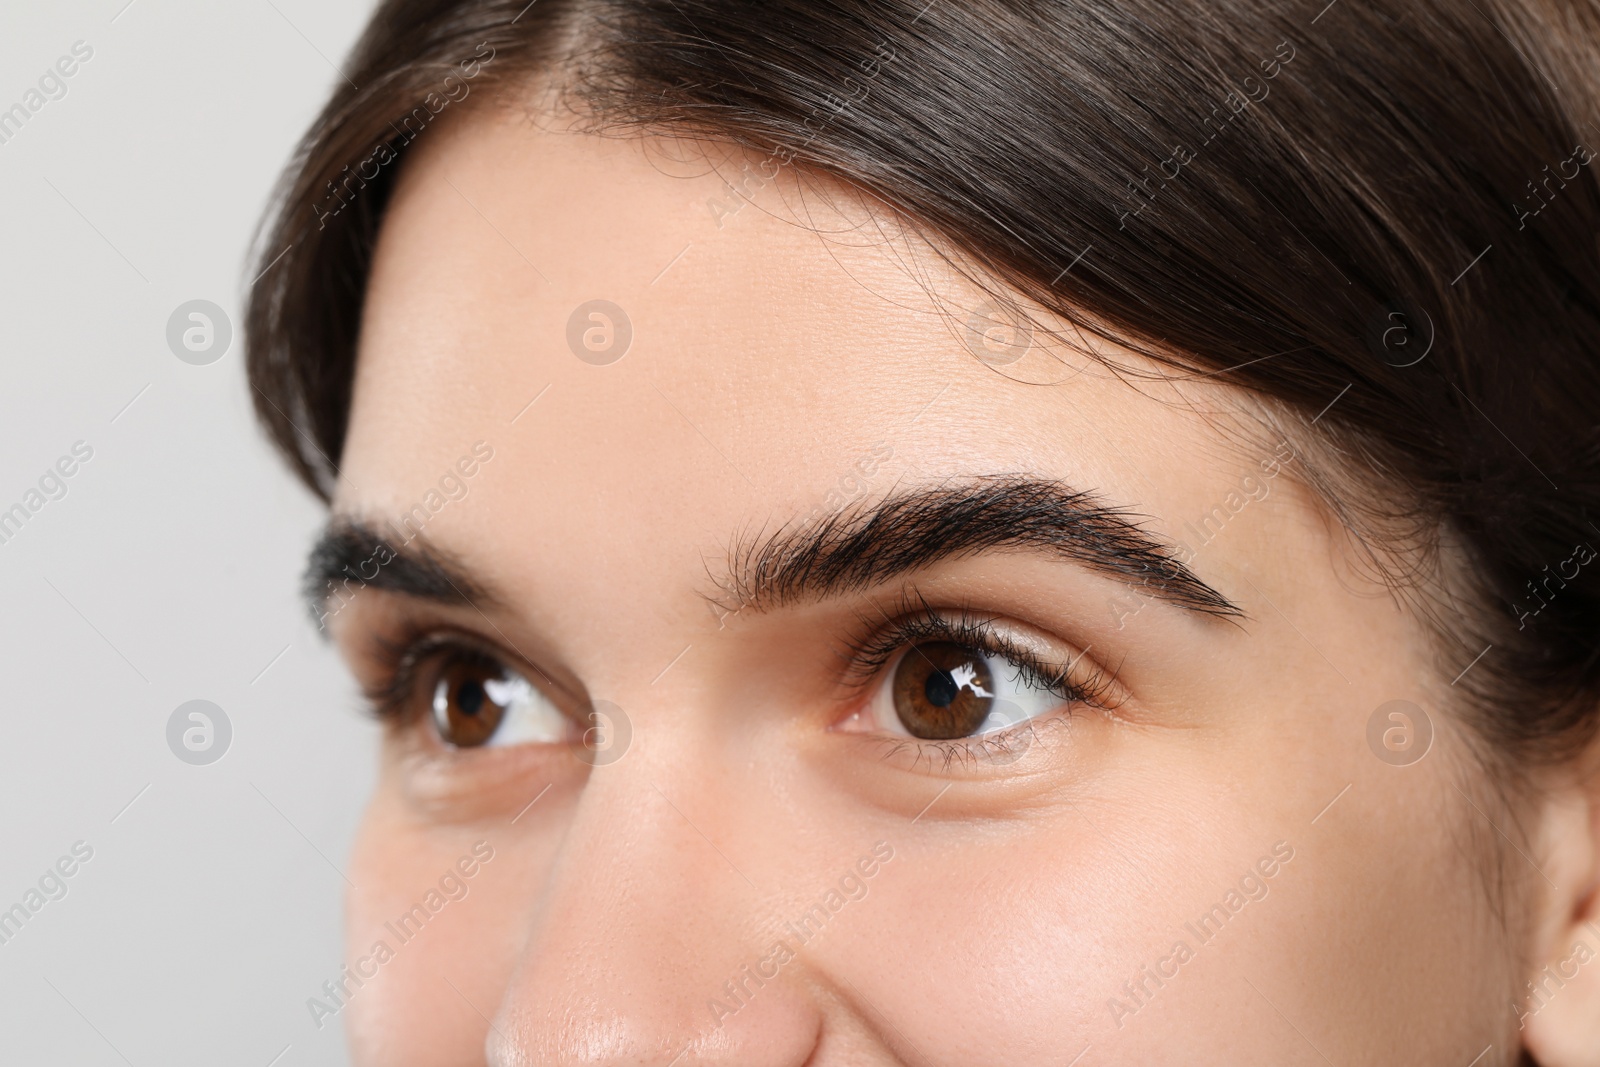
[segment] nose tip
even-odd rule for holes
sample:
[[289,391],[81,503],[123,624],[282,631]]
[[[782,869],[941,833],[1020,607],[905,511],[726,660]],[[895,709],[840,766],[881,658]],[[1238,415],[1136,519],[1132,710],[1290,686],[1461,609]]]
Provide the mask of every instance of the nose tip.
[[820,1034],[821,1017],[808,997],[791,983],[780,984],[776,978],[758,985],[743,973],[728,979],[718,988],[711,988],[689,978],[648,995],[637,986],[616,989],[603,1007],[593,996],[582,997],[583,1003],[550,1003],[544,1008],[528,1002],[528,992],[507,998],[512,1007],[493,1023],[486,1045],[490,1067],[801,1067],[811,1058]]

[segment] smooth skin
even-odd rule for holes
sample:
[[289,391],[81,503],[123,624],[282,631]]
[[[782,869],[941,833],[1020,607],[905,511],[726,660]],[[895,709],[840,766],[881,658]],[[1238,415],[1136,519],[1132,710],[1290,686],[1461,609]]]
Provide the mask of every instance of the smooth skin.
[[[369,689],[387,684],[375,642],[437,631],[468,635],[581,712],[587,699],[620,706],[632,731],[621,758],[596,765],[575,742],[449,749],[426,714],[385,731],[380,780],[354,850],[348,959],[390,948],[340,1010],[359,1063],[379,1065],[810,1065],[1511,1064],[1524,1040],[1553,1067],[1600,1064],[1600,958],[1585,964],[1532,1014],[1524,984],[1583,940],[1596,950],[1596,798],[1577,773],[1544,775],[1545,796],[1519,812],[1525,842],[1469,750],[1425,628],[1353,567],[1351,545],[1305,489],[1244,396],[1207,381],[1131,383],[1041,335],[1024,359],[994,367],[974,357],[964,319],[986,299],[937,257],[816,177],[749,181],[740,207],[736,154],[664,140],[598,136],[515,109],[479,108],[429,131],[407,162],[376,250],[335,514],[379,523],[409,511],[480,441],[494,451],[417,540],[472,574],[486,595],[462,607],[366,588],[329,620],[341,650]],[[737,610],[718,592],[732,546],[891,495],[996,474],[1058,481],[1143,516],[1143,529],[1172,543],[1232,495],[1247,500],[1191,559],[1191,570],[1242,609],[1241,619],[1209,618],[1042,550],[987,550],[854,590]],[[1109,707],[1056,707],[997,745],[938,747],[883,739],[887,667],[852,687],[846,645],[919,605],[981,617],[1048,659],[1111,678]],[[1436,734],[1426,757],[1406,767],[1379,760],[1366,740],[1373,710],[1396,699],[1425,708]],[[625,308],[635,336],[622,360],[595,366],[568,348],[568,316],[596,297]],[[425,898],[447,872],[470,869],[461,899]],[[402,944],[391,924],[422,901],[428,921]],[[1221,903],[1229,917],[1206,941],[1186,927]],[[821,903],[827,920],[802,945],[790,925]],[[1504,922],[1487,887],[1505,870]]]

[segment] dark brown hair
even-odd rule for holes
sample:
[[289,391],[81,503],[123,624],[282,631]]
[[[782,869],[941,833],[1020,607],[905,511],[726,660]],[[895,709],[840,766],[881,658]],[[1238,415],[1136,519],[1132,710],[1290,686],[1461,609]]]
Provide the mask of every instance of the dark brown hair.
[[1460,686],[1483,737],[1507,757],[1556,754],[1593,735],[1600,689],[1600,568],[1576,563],[1600,539],[1600,249],[1600,194],[1590,146],[1599,145],[1600,7],[1592,0],[1189,2],[1182,0],[884,0],[390,0],[380,7],[288,171],[263,241],[245,329],[257,410],[283,453],[314,492],[329,495],[344,438],[365,282],[397,162],[477,56],[470,92],[507,98],[555,64],[598,123],[613,130],[675,130],[759,151],[772,164],[840,179],[1034,304],[1149,353],[1177,373],[1206,373],[1294,413],[1367,489],[1343,514],[1404,535],[1404,551],[1453,560],[1441,584],[1471,600],[1464,616],[1435,611],[1445,678],[1490,646]]

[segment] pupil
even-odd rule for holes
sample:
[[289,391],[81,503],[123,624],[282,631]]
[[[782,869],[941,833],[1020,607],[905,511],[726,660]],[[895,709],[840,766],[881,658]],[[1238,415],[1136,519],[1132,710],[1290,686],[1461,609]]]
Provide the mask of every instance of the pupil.
[[951,672],[937,669],[929,673],[924,686],[925,695],[929,702],[938,708],[948,708],[959,694],[960,690]]
[[457,692],[457,703],[462,713],[468,716],[476,716],[481,709],[485,699],[485,693],[481,684],[475,680],[467,680],[460,685]]

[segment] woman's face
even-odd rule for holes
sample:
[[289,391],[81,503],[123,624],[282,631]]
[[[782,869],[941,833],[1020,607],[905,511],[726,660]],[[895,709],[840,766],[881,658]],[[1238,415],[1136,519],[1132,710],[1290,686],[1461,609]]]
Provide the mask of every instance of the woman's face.
[[[984,321],[981,295],[848,202],[758,159],[713,173],[671,158],[671,145],[550,130],[485,110],[417,145],[386,220],[371,280],[336,515],[378,529],[401,555],[344,559],[369,586],[328,606],[340,649],[396,715],[349,878],[349,981],[322,1002],[372,1064],[620,1064],[839,1065],[1376,1063],[1506,1063],[1517,1038],[1518,946],[1484,901],[1497,839],[1420,625],[1352,568],[1350,550],[1299,483],[1291,444],[1234,433],[1238,398],[1204,382],[1127,384],[1085,358]],[[1183,567],[1153,567],[1164,547]]]

